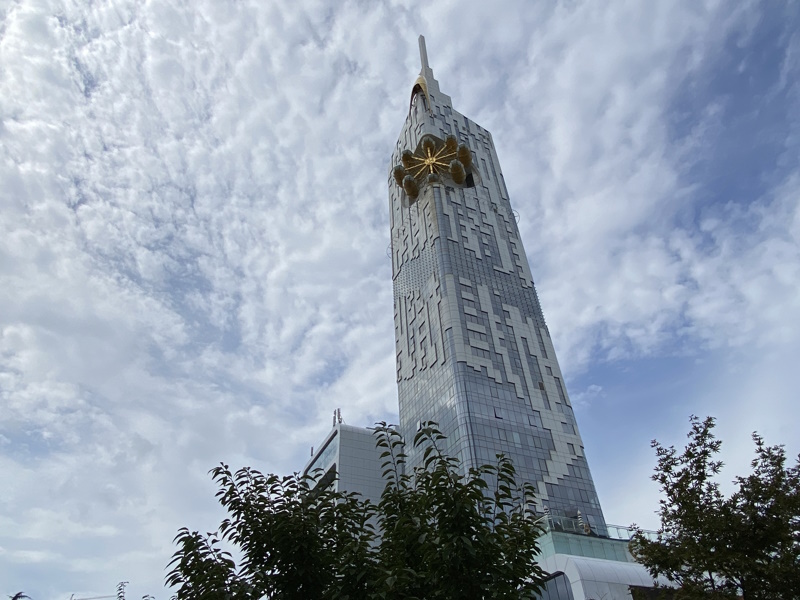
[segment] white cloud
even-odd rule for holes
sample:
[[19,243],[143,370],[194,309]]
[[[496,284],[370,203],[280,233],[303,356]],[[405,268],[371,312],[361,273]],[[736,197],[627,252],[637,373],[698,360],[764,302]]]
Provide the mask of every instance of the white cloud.
[[[332,410],[341,405],[347,422],[366,425],[396,412],[386,188],[388,156],[407,109],[408,89],[417,69],[416,34],[426,32],[432,66],[458,109],[492,130],[565,374],[587,373],[617,359],[733,351],[728,368],[750,347],[760,355],[742,388],[754,394],[770,351],[795,348],[799,336],[797,179],[787,175],[750,203],[706,206],[684,174],[713,143],[725,115],[716,104],[698,114],[692,135],[673,140],[668,117],[676,86],[711,61],[734,31],[746,45],[758,7],[694,3],[674,5],[574,3],[532,8],[526,2],[490,8],[488,4],[380,5],[305,3],[298,6],[210,1],[94,4],[45,2],[18,3],[1,10],[0,72],[0,378],[2,470],[0,580],[42,599],[80,591],[108,593],[119,580],[133,581],[131,592],[159,594],[172,536],[179,526],[209,528],[217,516],[206,470],[220,460],[284,472],[302,467],[309,446],[323,437]],[[589,383],[573,398],[589,412],[613,405],[606,386]],[[622,465],[629,490],[649,471],[650,457]],[[780,84],[796,98],[796,53],[787,52]],[[747,421],[745,391],[724,408],[738,423]],[[788,438],[777,417],[763,419],[765,430]],[[785,161],[792,161],[796,132],[787,134]],[[780,383],[770,397],[785,396],[790,388]],[[582,421],[584,438],[600,435]],[[700,224],[686,217],[703,207]],[[648,423],[625,421],[628,430]],[[46,570],[50,584],[37,584]]]

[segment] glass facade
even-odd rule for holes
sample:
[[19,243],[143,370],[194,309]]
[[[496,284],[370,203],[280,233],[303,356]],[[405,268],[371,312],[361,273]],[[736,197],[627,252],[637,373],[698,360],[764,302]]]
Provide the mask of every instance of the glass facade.
[[543,589],[539,592],[538,597],[542,600],[574,600],[574,598],[569,580],[563,573],[559,573],[546,581]]
[[[495,461],[497,453],[510,456],[520,477],[538,488],[537,510],[580,519],[591,533],[606,536],[606,526],[588,466],[578,428],[539,301],[490,133],[454,110],[450,98],[440,91],[422,47],[423,69],[412,94],[409,113],[393,153],[391,167],[410,163],[406,151],[424,157],[425,147],[445,148],[449,133],[469,150],[471,169],[460,185],[447,171],[423,177],[413,198],[392,172],[389,181],[397,370],[401,429],[410,443],[422,421],[435,421],[447,437],[448,451],[469,467]],[[422,460],[412,448],[406,449],[411,468]]]

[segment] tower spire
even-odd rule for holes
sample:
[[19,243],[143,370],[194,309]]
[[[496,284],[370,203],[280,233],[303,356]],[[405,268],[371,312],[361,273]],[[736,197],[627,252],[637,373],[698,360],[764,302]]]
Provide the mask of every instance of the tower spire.
[[427,70],[431,70],[429,65],[424,35],[419,35],[419,46],[421,65],[423,74]]
[[421,67],[420,73],[414,85],[412,92],[412,99],[417,91],[421,90],[425,94],[428,111],[432,111],[431,94],[435,94],[440,98],[440,102],[450,105],[451,101],[450,98],[440,92],[438,83],[429,64],[425,40],[424,36],[420,35],[418,40],[419,44]]
[[429,87],[434,86],[438,91],[438,82],[436,82],[433,72],[429,64],[425,39],[423,35],[419,35],[419,47],[421,66],[420,77],[423,77],[426,81]]

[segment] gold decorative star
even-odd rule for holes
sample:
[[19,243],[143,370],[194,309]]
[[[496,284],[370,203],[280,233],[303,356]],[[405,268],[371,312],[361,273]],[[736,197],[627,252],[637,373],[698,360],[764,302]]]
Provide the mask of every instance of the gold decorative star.
[[450,162],[457,157],[457,146],[455,137],[449,136],[447,140],[437,148],[437,145],[432,137],[428,137],[424,138],[418,150],[417,154],[408,153],[404,153],[402,158],[404,166],[416,179],[424,174],[438,174],[449,169]]
[[401,155],[402,165],[395,166],[393,173],[397,184],[403,188],[410,202],[415,201],[418,196],[420,187],[429,181],[437,181],[441,175],[448,175],[456,185],[464,184],[467,174],[471,169],[471,153],[466,145],[458,143],[454,135],[450,135],[443,141],[432,135],[426,135],[422,139],[415,153],[409,150],[403,151]]

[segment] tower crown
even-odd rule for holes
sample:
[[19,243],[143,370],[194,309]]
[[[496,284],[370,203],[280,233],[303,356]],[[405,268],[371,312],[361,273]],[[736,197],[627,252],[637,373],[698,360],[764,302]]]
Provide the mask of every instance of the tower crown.
[[[424,185],[441,181],[441,176],[445,176],[451,184],[473,186],[475,181],[472,166],[472,155],[467,144],[459,144],[457,137],[451,133],[446,135],[440,131],[426,133],[420,138],[416,148],[403,150],[400,155],[401,164],[394,166],[393,173],[396,183],[404,190],[403,203],[407,206],[414,203]],[[419,35],[419,44],[421,71],[412,89],[409,110],[409,119],[414,108],[415,97],[419,94],[423,95],[424,112],[434,121],[434,94],[440,98],[439,105],[440,110],[443,102],[449,107],[450,99],[440,93],[438,84],[429,65],[424,36]]]
[[426,99],[427,110],[432,111],[429,90],[429,81],[433,82],[438,90],[438,82],[436,82],[433,72],[429,65],[428,60],[424,36],[420,34],[419,39],[419,46],[421,66],[421,70],[419,75],[413,86],[409,106],[409,113],[413,105],[413,98],[416,93],[422,92]]
[[451,102],[449,97],[441,93],[439,85],[429,64],[424,35],[419,35],[419,46],[421,69],[419,74],[412,88],[409,110],[409,113],[413,105],[414,96],[418,93],[424,94],[426,107],[429,113],[433,112],[433,102],[435,102],[435,97],[439,97],[441,102],[450,106]]

